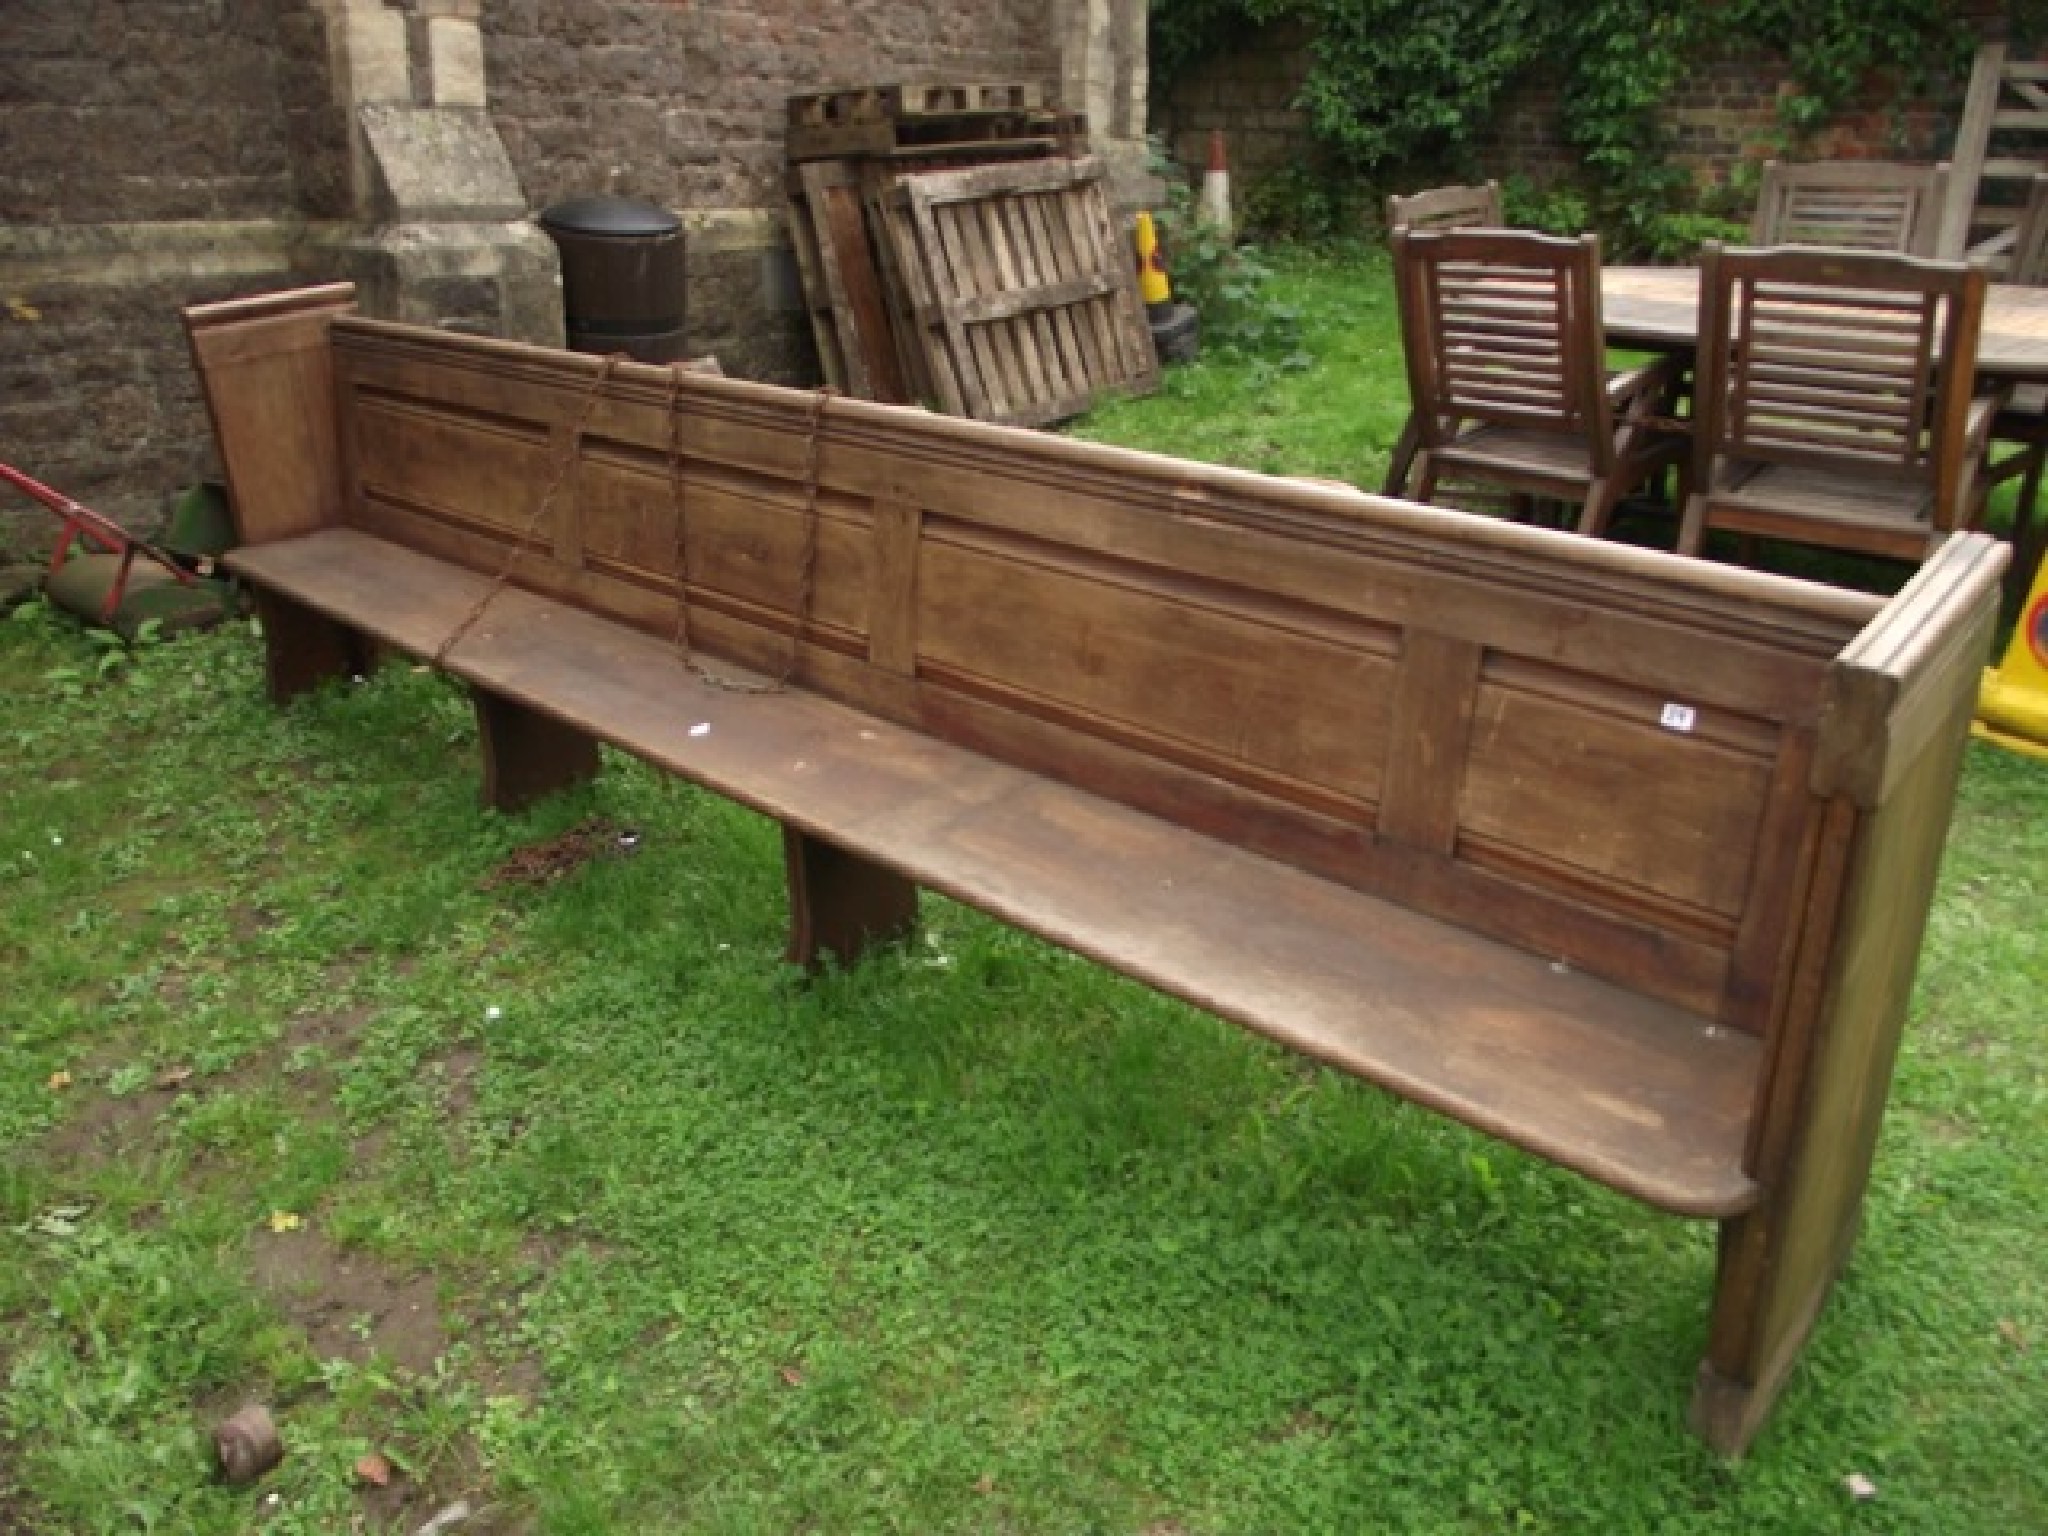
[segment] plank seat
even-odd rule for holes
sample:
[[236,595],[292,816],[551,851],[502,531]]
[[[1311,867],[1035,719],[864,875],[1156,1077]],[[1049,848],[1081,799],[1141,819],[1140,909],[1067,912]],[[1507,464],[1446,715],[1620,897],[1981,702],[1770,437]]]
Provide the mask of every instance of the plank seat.
[[[512,588],[444,660],[449,672],[1117,970],[1678,1215],[1720,1218],[1748,1208],[1758,1192],[1742,1168],[1758,1042],[1662,1003],[1089,794],[802,692],[740,695],[694,676],[671,644]],[[489,586],[486,577],[352,530],[334,529],[231,554],[235,573],[415,655],[428,656]]]
[[509,810],[595,775],[606,743],[775,819],[782,827],[792,961],[848,963],[915,930],[920,891],[936,891],[1667,1213],[1720,1223],[1720,1261],[1691,1422],[1717,1448],[1739,1453],[1768,1414],[1853,1242],[2006,555],[1980,534],[1950,537],[1890,601],[1424,506],[875,404],[364,320],[340,287],[205,306],[186,313],[243,543],[228,559],[262,614],[270,691],[279,702],[362,668],[380,646],[427,658],[468,687],[478,715],[485,804]]

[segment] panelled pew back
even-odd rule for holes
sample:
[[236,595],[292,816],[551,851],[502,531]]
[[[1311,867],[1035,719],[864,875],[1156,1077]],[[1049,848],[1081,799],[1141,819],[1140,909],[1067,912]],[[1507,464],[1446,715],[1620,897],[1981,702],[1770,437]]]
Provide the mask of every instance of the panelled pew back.
[[[1851,1242],[1958,769],[1962,728],[1995,613],[1999,546],[1973,536],[1951,541],[1892,602],[1400,503],[898,409],[364,321],[331,290],[197,310],[189,317],[256,584],[375,632],[377,619],[285,570],[294,542],[337,528],[426,557],[479,599],[542,600],[630,631],[643,656],[678,654],[679,631],[703,669],[789,678],[789,695],[727,696],[719,707],[759,724],[822,700],[953,764],[1061,787],[1039,810],[1044,834],[974,859],[972,789],[934,818],[898,845],[848,821],[845,840],[875,859],[1659,1206],[1723,1221],[1722,1270],[1693,1420],[1716,1445],[1739,1450],[1763,1418]],[[1105,860],[1088,836],[1128,837],[1165,871],[1214,888],[1145,935],[1096,938],[1085,884]],[[1260,922],[1291,963],[1260,995],[1216,982],[1196,956]],[[703,779],[833,841],[827,810],[708,774]],[[688,773],[674,752],[628,726],[602,734]],[[1349,986],[1371,1019],[1323,1021]],[[570,700],[541,697],[542,711],[583,721]],[[1273,907],[1300,918],[1274,938]]]

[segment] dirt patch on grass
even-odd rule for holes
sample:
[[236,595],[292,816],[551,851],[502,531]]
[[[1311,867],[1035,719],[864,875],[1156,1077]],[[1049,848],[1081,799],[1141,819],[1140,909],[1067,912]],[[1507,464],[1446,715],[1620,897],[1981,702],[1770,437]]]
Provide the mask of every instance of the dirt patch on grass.
[[[52,1528],[47,1516],[42,1516],[26,1496],[15,1491],[6,1479],[6,1474],[0,1472],[0,1532],[13,1533]],[[12,1456],[4,1444],[0,1444],[0,1456]]]
[[375,1355],[416,1375],[428,1375],[449,1344],[432,1275],[399,1273],[369,1256],[342,1249],[318,1231],[304,1228],[281,1233],[261,1232],[250,1243],[250,1266],[253,1280],[306,1335],[313,1349],[324,1358],[342,1358],[361,1365]]
[[489,873],[482,882],[485,889],[545,885],[595,859],[620,856],[632,852],[638,845],[637,835],[609,818],[591,817],[555,836],[516,848]]
[[465,1444],[432,1472],[423,1484],[395,1470],[389,1485],[381,1487],[366,1485],[359,1491],[365,1529],[395,1533],[411,1533],[459,1498],[467,1502],[475,1512],[453,1528],[463,1536],[532,1536],[540,1527],[531,1515],[518,1513],[489,1503],[489,1484],[473,1447]]
[[[76,1082],[64,1091],[69,1098],[65,1118],[46,1132],[43,1144],[53,1168],[61,1174],[74,1174],[102,1167],[115,1160],[136,1155],[153,1140],[158,1118],[176,1094],[152,1087],[119,1096],[89,1082]],[[103,1076],[97,1068],[86,1068],[81,1077]]]
[[478,1079],[485,1061],[483,1050],[472,1044],[458,1044],[443,1057],[439,1070],[443,1081],[445,1114],[450,1123],[466,1119],[474,1107],[478,1093]]

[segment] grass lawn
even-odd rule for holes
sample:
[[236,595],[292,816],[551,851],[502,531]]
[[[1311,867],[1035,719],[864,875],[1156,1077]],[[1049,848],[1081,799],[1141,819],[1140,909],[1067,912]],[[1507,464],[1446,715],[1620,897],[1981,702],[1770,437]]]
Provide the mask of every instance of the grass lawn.
[[[451,684],[400,665],[273,713],[248,625],[121,654],[35,606],[0,631],[0,1532],[408,1532],[458,1494],[484,1511],[465,1532],[1107,1532],[1135,1536],[1318,1532],[2012,1532],[2048,1530],[2048,1018],[2048,768],[1973,746],[1858,1252],[1774,1420],[1747,1462],[1724,1464],[1682,1429],[1712,1268],[1712,1229],[1664,1218],[929,897],[924,942],[809,986],[783,966],[779,842],[771,824],[614,757],[598,783],[515,819],[479,811],[469,708]],[[1215,360],[1171,375],[1161,397],[1098,412],[1083,434],[1269,469],[1377,482],[1403,403],[1384,266],[1358,257],[1289,259],[1277,284],[1303,325],[1299,361]],[[253,1491],[211,1480],[207,1429],[248,1400],[272,1406],[289,1454]],[[357,1471],[372,1451],[390,1462],[388,1487]]]

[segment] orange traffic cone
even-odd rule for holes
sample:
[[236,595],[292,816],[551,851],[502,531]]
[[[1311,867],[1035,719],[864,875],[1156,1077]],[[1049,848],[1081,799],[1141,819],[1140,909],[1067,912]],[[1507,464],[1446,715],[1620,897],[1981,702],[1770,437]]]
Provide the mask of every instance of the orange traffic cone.
[[1232,238],[1234,229],[1229,176],[1225,155],[1224,137],[1221,129],[1212,130],[1209,143],[1208,163],[1201,187],[1200,208],[1203,219],[1227,242]]

